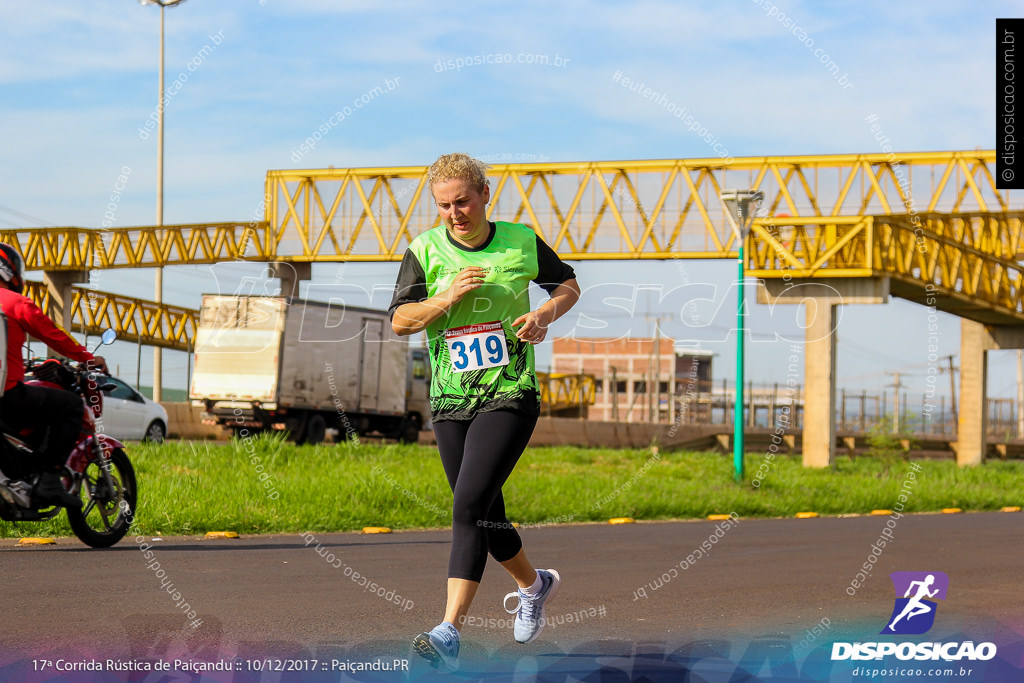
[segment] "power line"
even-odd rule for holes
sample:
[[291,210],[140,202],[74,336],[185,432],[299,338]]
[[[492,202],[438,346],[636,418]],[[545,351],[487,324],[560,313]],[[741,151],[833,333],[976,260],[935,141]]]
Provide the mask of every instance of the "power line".
[[13,215],[23,220],[27,220],[36,223],[37,227],[55,227],[56,224],[20,211],[4,205],[0,205],[0,210]]

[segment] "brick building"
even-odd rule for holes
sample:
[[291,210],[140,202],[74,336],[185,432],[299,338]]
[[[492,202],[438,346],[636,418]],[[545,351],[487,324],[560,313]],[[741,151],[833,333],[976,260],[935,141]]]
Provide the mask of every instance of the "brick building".
[[[602,338],[586,339],[556,339],[553,344],[552,359],[552,373],[586,373],[596,377],[596,401],[588,410],[588,418],[593,420],[635,422],[671,422],[675,396],[681,393],[692,371],[711,381],[710,353],[676,354],[673,340],[664,338],[656,339]],[[691,356],[698,359],[696,367],[688,360]]]

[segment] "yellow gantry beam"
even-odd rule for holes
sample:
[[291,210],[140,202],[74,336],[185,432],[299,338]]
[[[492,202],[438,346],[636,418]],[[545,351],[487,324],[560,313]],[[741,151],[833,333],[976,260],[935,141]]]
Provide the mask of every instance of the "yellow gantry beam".
[[537,376],[541,402],[547,409],[557,410],[584,406],[594,404],[596,395],[596,388],[595,377],[591,375],[581,374],[547,373],[537,372]]
[[[134,341],[141,340],[144,344],[179,350],[191,350],[191,343],[194,338],[199,316],[197,310],[157,303],[80,287],[72,287],[72,330],[98,336],[106,328],[113,328],[121,338]],[[44,312],[54,318],[54,303],[45,284],[37,282],[27,282],[25,294],[34,300]]]
[[1016,261],[1024,249],[1024,211],[957,213],[923,213],[910,216],[865,216],[853,218],[777,218],[755,220],[748,242],[747,274],[763,278],[891,277],[893,293],[980,321],[995,324],[1020,324],[1024,319],[1024,267]]
[[[492,200],[488,210],[494,218],[527,222],[565,259],[734,258],[737,247],[718,197],[723,188],[760,189],[766,192],[765,210],[772,216],[831,216],[908,215],[910,208],[929,213],[1000,212],[1009,210],[1008,193],[995,189],[993,150],[891,154],[794,156],[737,158],[729,165],[718,159],[575,162],[496,165],[491,168]],[[230,260],[265,261],[398,261],[415,235],[438,223],[425,178],[425,166],[384,168],[284,170],[267,172],[265,221],[116,228],[99,230],[78,228],[10,229],[0,231],[0,239],[21,249],[29,270],[73,270],[208,263]]]
[[64,227],[0,230],[0,240],[16,247],[24,257],[26,270],[78,270],[150,267],[158,266],[213,263],[232,260],[273,261],[276,253],[276,244],[270,239],[268,226],[262,222],[224,223],[92,229]]
[[[747,251],[751,273],[759,277],[891,277],[910,288],[893,292],[912,298],[928,284],[936,287],[967,316],[979,319],[990,312],[1022,321],[1020,275],[1016,260],[1023,237],[1019,213],[1011,211],[1009,193],[995,188],[993,150],[851,155],[818,155],[738,158],[727,164],[720,158],[494,165],[490,171],[491,217],[529,223],[565,260],[628,259],[735,258],[737,245],[718,196],[724,188],[764,190],[764,218],[755,225]],[[12,243],[24,254],[28,270],[80,270],[210,263],[233,260],[267,262],[398,261],[415,235],[438,224],[423,165],[385,168],[280,170],[266,173],[264,221],[104,229],[60,228],[1,230],[0,241]],[[135,322],[126,335],[141,334],[145,342],[182,348],[189,337],[184,312],[121,296],[110,310]],[[772,224],[780,237],[770,238]]]
[[[727,165],[721,159],[515,164],[493,166],[490,171],[491,201],[488,211],[493,217],[530,224],[562,257],[571,260],[614,259],[735,258],[736,240],[726,221],[719,195],[723,188],[760,189],[766,193],[765,210],[771,216],[825,216],[906,215],[915,212],[1007,211],[1009,194],[996,188],[990,167],[995,159],[993,151],[737,158]],[[268,171],[266,179],[266,221],[281,260],[358,261],[400,260],[411,239],[438,221],[425,179],[425,166],[407,167]]]

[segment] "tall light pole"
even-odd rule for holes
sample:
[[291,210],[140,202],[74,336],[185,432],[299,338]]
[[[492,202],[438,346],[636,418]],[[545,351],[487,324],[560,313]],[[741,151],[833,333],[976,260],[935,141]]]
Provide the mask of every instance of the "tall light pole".
[[[156,225],[159,229],[163,224],[163,180],[164,158],[164,58],[164,29],[165,25],[164,14],[165,8],[183,3],[186,0],[138,0],[141,5],[158,5],[160,9],[159,72],[158,83],[158,97],[157,112],[158,116],[157,155],[157,184]],[[154,346],[153,400],[158,402],[162,400],[162,347]],[[158,264],[155,279],[155,301],[158,305],[162,303],[163,285],[163,267]],[[164,237],[162,231],[158,231],[160,238]]]
[[744,474],[744,408],[743,393],[745,360],[744,353],[744,345],[746,330],[746,311],[744,291],[744,243],[756,211],[764,197],[763,191],[747,190],[725,190],[720,196],[726,208],[726,214],[738,241],[737,336],[735,399],[734,406],[734,468],[736,481],[742,481]]

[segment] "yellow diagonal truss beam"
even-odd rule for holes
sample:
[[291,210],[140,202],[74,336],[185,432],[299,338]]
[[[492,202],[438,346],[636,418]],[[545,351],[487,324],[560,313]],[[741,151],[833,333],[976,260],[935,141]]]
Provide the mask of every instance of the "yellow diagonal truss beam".
[[[1009,207],[1009,194],[994,187],[993,151],[737,158],[727,165],[720,159],[665,160],[497,165],[491,169],[492,199],[488,215],[498,218],[522,217],[566,259],[734,258],[735,244],[718,197],[722,188],[761,189],[769,199],[764,206],[774,215],[798,217],[829,216],[909,215],[911,211],[963,213]],[[21,249],[29,269],[76,269],[167,266],[238,259],[254,261],[396,261],[417,234],[438,224],[437,214],[425,182],[425,166],[268,171],[265,187],[267,195],[265,221],[90,230],[78,227],[0,230],[0,239]]]
[[222,223],[152,227],[129,227],[95,230],[71,227],[65,227],[0,230],[0,240],[16,247],[23,256],[27,270],[79,270],[146,267],[212,263],[233,260],[267,261],[275,260],[279,241],[271,232],[268,223],[260,221],[248,223]]
[[[989,206],[1009,207],[1009,195],[995,187],[993,151],[738,158],[728,165],[719,159],[517,164],[492,166],[490,217],[526,221],[567,260],[608,259],[734,258],[735,244],[718,197],[722,188],[760,189],[767,193],[766,207],[773,214],[797,217],[835,216],[908,215],[913,211],[945,212],[987,211]],[[298,224],[346,234],[344,252],[328,239],[313,245],[299,241],[289,253],[277,255],[284,260],[399,260],[414,235],[437,224],[436,212],[425,184],[426,166],[378,168],[268,171],[268,186],[277,193],[266,218],[275,235]],[[324,220],[323,210],[297,216],[303,205],[295,199],[310,182],[323,195],[341,199],[334,223]]]
[[[490,168],[491,199],[487,214],[497,219],[521,218],[568,260],[615,259],[735,258],[737,246],[719,197],[722,188],[763,190],[768,214],[755,228],[747,251],[754,272],[768,278],[781,268],[798,277],[836,277],[891,276],[904,282],[940,286],[975,305],[1021,317],[1017,260],[1024,242],[1024,233],[1007,191],[995,187],[995,152],[973,151],[750,157],[724,161],[720,158],[511,164]],[[399,261],[414,236],[438,224],[423,165],[380,168],[275,170],[267,172],[264,221],[93,230],[80,228],[13,229],[0,231],[0,239],[22,250],[29,270],[47,270],[166,266],[236,260],[259,261]],[[163,313],[140,317],[140,324],[163,325]],[[766,226],[779,226],[774,236]]]
[[594,375],[581,374],[547,373],[537,372],[537,376],[541,403],[547,409],[556,410],[591,405],[596,401],[596,381]]
[[[190,350],[198,324],[199,311],[193,309],[163,304],[81,287],[72,287],[72,330],[98,336],[107,328],[113,328],[122,339],[141,342],[147,345],[179,350]],[[54,303],[47,288],[42,282],[26,282],[26,294],[45,312],[51,317],[55,317]]]
[[[1021,232],[1024,227],[1024,211],[1010,212],[924,213],[907,216],[866,216],[854,219],[814,218],[759,219],[754,224],[748,242],[747,274],[762,278],[888,277],[901,282],[920,298],[923,291],[952,302],[946,308],[977,319],[1019,324],[1024,321],[1024,267],[1017,260]],[[821,239],[822,235],[832,231],[835,239]]]

